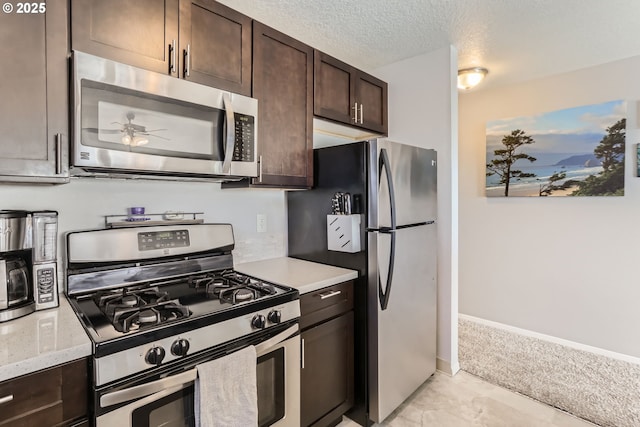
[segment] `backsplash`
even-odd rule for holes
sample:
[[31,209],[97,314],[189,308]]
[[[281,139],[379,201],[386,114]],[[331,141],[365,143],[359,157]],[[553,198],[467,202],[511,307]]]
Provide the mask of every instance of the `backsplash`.
[[[82,178],[73,178],[69,184],[59,185],[36,185],[6,184],[0,185],[0,209],[25,209],[29,210],[50,209],[59,211],[59,277],[63,280],[65,259],[64,234],[69,231],[104,228],[104,215],[126,215],[129,207],[144,206],[147,213],[162,213],[168,211],[203,212],[202,218],[207,222],[231,223],[233,227],[236,244],[233,254],[235,263],[253,261],[286,255],[286,211],[284,191],[247,189],[237,190],[222,190],[218,183]],[[266,215],[266,232],[258,233],[256,229],[256,214]]]

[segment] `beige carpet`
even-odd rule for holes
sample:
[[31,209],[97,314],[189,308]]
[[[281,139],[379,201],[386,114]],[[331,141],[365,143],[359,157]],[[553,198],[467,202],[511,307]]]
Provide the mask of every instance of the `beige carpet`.
[[461,369],[494,383],[558,408],[602,426],[611,427],[640,427],[640,366],[611,358],[491,327],[461,318],[459,324],[459,358]]

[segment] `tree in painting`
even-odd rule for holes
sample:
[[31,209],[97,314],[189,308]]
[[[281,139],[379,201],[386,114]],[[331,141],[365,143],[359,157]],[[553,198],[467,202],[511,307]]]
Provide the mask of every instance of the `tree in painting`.
[[613,125],[607,128],[607,133],[594,150],[596,158],[601,159],[603,171],[597,175],[590,176],[585,180],[577,183],[579,188],[570,195],[575,196],[599,196],[624,195],[624,163],[626,118],[622,118]]
[[505,184],[504,196],[509,196],[509,186],[512,179],[535,177],[536,175],[532,173],[527,173],[516,169],[512,169],[513,164],[517,161],[523,159],[532,162],[536,161],[536,158],[522,152],[516,152],[520,147],[535,143],[535,139],[525,134],[524,130],[516,129],[509,134],[504,136],[501,141],[505,148],[494,150],[494,159],[486,165],[487,169],[486,176],[497,175],[500,177],[500,184]]
[[566,172],[554,172],[545,184],[540,184],[539,196],[549,196],[555,191],[559,190],[563,190],[570,187],[576,183],[572,180],[568,180],[561,184],[557,184],[566,178]]

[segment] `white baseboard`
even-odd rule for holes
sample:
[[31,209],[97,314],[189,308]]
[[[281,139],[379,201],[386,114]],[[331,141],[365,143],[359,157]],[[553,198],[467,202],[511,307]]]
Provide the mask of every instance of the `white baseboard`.
[[440,358],[436,358],[436,369],[441,372],[450,376],[452,376],[456,374],[460,369],[460,367],[458,363],[456,363],[453,367],[450,362]]

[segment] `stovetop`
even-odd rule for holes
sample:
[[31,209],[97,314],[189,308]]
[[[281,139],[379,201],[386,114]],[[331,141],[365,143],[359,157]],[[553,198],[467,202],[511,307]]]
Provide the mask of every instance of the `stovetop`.
[[297,290],[272,284],[229,270],[198,274],[159,283],[150,283],[78,295],[71,298],[72,305],[80,315],[93,341],[99,343],[120,338],[154,332],[157,337],[160,329],[181,325],[183,329],[189,329],[241,316],[246,313],[298,298]]

